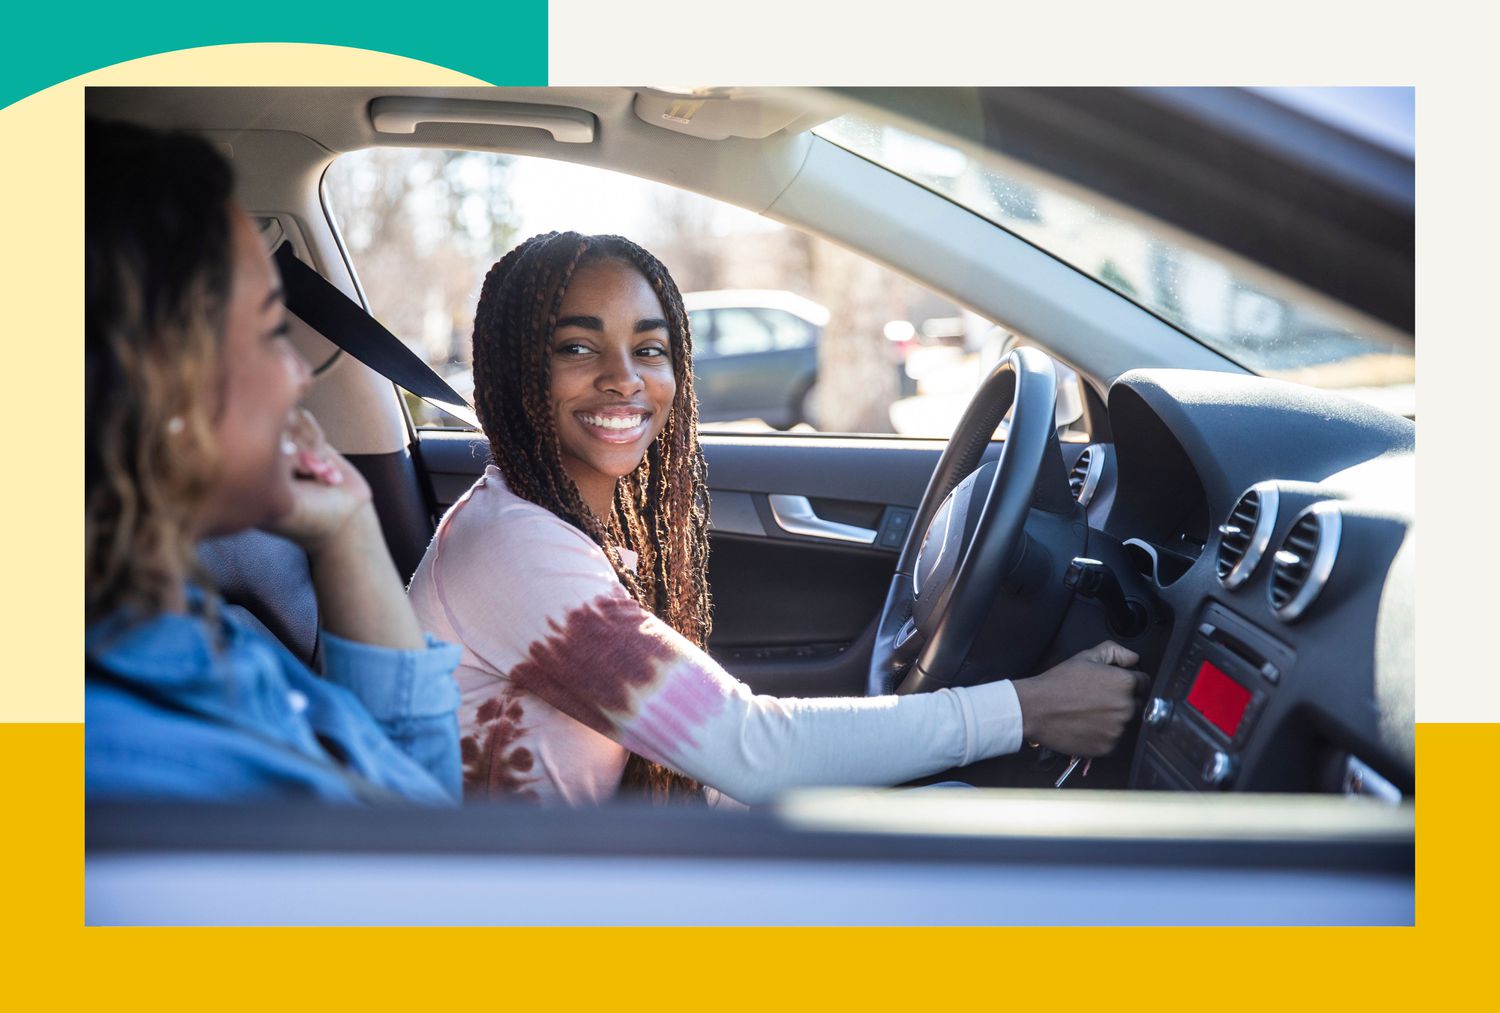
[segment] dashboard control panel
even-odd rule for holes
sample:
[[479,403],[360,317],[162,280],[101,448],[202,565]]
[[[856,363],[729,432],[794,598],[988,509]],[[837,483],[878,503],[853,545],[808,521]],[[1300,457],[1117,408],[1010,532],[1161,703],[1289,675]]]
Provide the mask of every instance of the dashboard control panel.
[[1239,758],[1255,732],[1257,722],[1295,660],[1292,650],[1220,605],[1205,605],[1197,627],[1174,667],[1161,693],[1148,702],[1144,724],[1145,746],[1142,787],[1173,790],[1221,790],[1233,786],[1240,769]]

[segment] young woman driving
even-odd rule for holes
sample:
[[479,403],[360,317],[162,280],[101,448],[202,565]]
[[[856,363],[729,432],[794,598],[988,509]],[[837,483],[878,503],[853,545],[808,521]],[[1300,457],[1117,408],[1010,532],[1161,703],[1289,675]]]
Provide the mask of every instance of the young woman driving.
[[[455,686],[450,675],[459,651],[425,638],[400,587],[362,478],[324,439],[312,417],[296,407],[311,380],[308,365],[289,343],[278,277],[249,218],[231,200],[232,176],[225,160],[202,139],[91,120],[86,131],[86,787],[89,800],[164,797],[210,801],[297,797],[344,802],[398,799],[451,805],[460,795]],[[216,607],[213,594],[194,580],[197,541],[263,525],[306,548],[324,627],[320,679],[270,636]]]
[[740,802],[755,803],[797,784],[893,784],[1020,748],[1026,738],[1068,753],[1097,756],[1113,747],[1133,712],[1134,654],[1107,642],[1033,678],[895,698],[781,699],[755,694],[704,653],[711,622],[706,575],[708,505],[703,457],[698,443],[688,320],[677,287],[655,257],[621,237],[552,233],[531,238],[494,265],[483,284],[474,330],[475,401],[495,462],[443,519],[408,591],[425,629],[464,646],[458,671],[465,789],[471,797],[514,795],[545,802],[592,803],[626,787],[663,799],[700,798],[705,784]]

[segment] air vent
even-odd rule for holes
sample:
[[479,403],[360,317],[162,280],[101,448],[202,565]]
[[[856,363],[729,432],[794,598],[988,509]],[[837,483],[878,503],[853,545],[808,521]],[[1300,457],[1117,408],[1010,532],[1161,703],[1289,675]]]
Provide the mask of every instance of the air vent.
[[1081,452],[1069,474],[1068,481],[1074,499],[1081,505],[1086,507],[1096,491],[1103,471],[1106,450],[1103,444],[1091,444]]
[[1217,561],[1217,573],[1224,586],[1231,589],[1242,585],[1250,576],[1264,554],[1276,523],[1279,501],[1278,489],[1272,482],[1261,482],[1249,488],[1236,503],[1225,522],[1219,526],[1220,540]]
[[1337,506],[1329,501],[1310,506],[1297,517],[1274,557],[1268,589],[1270,605],[1280,619],[1289,622],[1298,618],[1317,598],[1332,571],[1341,535],[1341,516]]

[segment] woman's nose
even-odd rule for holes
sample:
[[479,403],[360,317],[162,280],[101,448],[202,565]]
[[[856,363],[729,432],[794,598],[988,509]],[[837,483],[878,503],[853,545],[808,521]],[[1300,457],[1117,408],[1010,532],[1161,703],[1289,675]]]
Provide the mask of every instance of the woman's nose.
[[633,395],[643,388],[643,383],[634,357],[628,354],[610,355],[602,358],[600,372],[596,379],[596,385],[599,389],[616,393],[625,396]]

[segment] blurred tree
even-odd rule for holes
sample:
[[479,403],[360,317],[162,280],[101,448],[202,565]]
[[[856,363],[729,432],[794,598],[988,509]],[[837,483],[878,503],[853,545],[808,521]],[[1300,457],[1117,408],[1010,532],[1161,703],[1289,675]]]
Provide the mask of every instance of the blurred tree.
[[473,310],[485,271],[515,242],[516,217],[509,193],[510,157],[480,152],[381,148],[345,156],[334,163],[326,177],[330,203],[374,313],[390,329],[436,366],[469,361]]
[[651,221],[644,234],[636,240],[649,249],[664,263],[683,292],[714,290],[724,287],[725,261],[723,239],[714,235],[711,228],[712,202],[702,196],[683,190],[654,190],[651,196],[652,212]]
[[831,313],[819,345],[818,379],[809,409],[818,430],[881,433],[893,432],[889,408],[899,395],[898,376],[883,333],[884,323],[902,314],[902,293],[894,290],[889,272],[860,256],[825,241],[814,241],[809,249],[814,288]]

